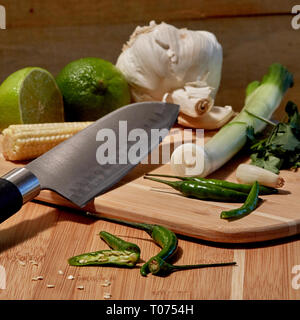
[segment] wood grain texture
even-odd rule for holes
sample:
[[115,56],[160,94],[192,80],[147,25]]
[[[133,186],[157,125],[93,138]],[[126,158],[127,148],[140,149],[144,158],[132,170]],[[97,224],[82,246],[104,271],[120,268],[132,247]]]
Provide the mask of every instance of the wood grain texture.
[[14,0],[4,0],[0,3],[5,6],[7,13],[7,28],[32,27],[65,26],[104,25],[126,23],[137,23],[148,22],[154,19],[158,21],[193,20],[215,17],[284,14],[291,14],[291,8],[298,2],[294,0],[266,0],[262,1],[256,0],[190,0],[184,2],[180,0],[166,0],[162,1],[154,0],[131,0],[127,1],[119,0],[89,0],[85,1],[73,0],[66,0],[62,2],[58,0],[49,1],[29,0],[18,1]]
[[[145,278],[139,275],[139,268],[131,269],[124,269],[108,267],[90,267],[84,268],[68,266],[67,259],[73,255],[107,248],[106,244],[100,240],[98,234],[101,230],[105,230],[121,237],[126,240],[137,243],[142,249],[141,259],[145,261],[160,250],[145,232],[138,230],[102,221],[95,221],[64,211],[32,203],[27,203],[19,214],[12,217],[0,225],[0,264],[4,266],[7,276],[5,290],[0,290],[0,299],[42,299],[53,300],[104,299],[104,293],[109,292],[114,300],[157,299],[184,299],[188,300],[217,298],[224,299],[230,299],[230,291],[232,267],[192,270],[174,273],[170,276],[165,278],[150,276]],[[233,257],[233,252],[224,248],[210,247],[185,239],[179,239],[179,252],[176,263],[180,264],[197,262],[232,261]],[[211,285],[210,290],[202,290],[200,285],[209,282]],[[105,280],[109,280],[112,284],[108,287],[102,286]],[[43,280],[33,281],[32,277],[43,276]],[[66,279],[69,275],[73,275],[75,279],[71,280]],[[47,284],[54,284],[55,288],[47,288]],[[84,285],[84,290],[76,289],[80,285]],[[38,265],[31,264],[30,260],[36,261]],[[22,261],[26,265],[21,265],[18,260]],[[63,275],[58,274],[59,270],[63,271]]]
[[[279,62],[286,66],[294,75],[295,85],[287,94],[283,104],[289,99],[293,99],[298,104],[300,100],[300,66],[298,62],[298,53],[300,49],[300,31],[291,29],[291,16],[266,16],[262,17],[238,17],[229,19],[225,18],[189,21],[173,21],[177,27],[187,27],[191,29],[207,30],[215,33],[223,48],[224,56],[222,78],[215,105],[232,105],[234,109],[238,111],[244,106],[245,89],[249,82],[261,78],[267,71],[269,65],[275,62]],[[31,65],[43,67],[47,69],[55,75],[70,61],[87,56],[97,56],[115,63],[121,51],[122,46],[136,27],[135,23],[128,24],[77,26],[65,26],[59,27],[53,26],[42,28],[26,28],[1,30],[0,55],[0,81],[4,80],[9,74],[23,67]],[[283,107],[276,117],[281,118],[283,114]]]
[[[102,229],[138,244],[142,251],[141,259],[145,260],[160,251],[145,232],[105,221],[95,221],[78,215],[71,211],[61,210],[34,203],[27,203],[19,213],[0,225],[0,265],[4,267],[6,272],[6,289],[0,289],[0,300],[88,300],[103,300],[106,292],[111,293],[111,300],[166,300],[170,299],[187,300],[217,300],[242,299],[246,300],[261,299],[300,299],[300,290],[292,288],[292,280],[297,274],[292,273],[293,267],[300,264],[300,236],[294,237],[283,240],[244,245],[213,243],[179,236],[179,250],[173,262],[177,264],[225,261],[236,261],[238,266],[189,270],[174,273],[164,278],[149,276],[145,278],[140,276],[138,268],[129,270],[109,267],[72,267],[67,264],[67,260],[71,255],[108,248],[99,238],[98,234]],[[108,287],[102,286],[105,280],[109,280],[112,284]],[[43,280],[33,281],[32,277],[43,276]],[[74,280],[67,280],[68,275],[74,275]],[[47,288],[47,284],[54,284],[55,288]],[[76,286],[84,286],[84,290],[79,290]],[[30,260],[36,261],[39,265],[33,265]],[[19,261],[25,262],[22,266]],[[57,273],[63,271],[62,275]]]

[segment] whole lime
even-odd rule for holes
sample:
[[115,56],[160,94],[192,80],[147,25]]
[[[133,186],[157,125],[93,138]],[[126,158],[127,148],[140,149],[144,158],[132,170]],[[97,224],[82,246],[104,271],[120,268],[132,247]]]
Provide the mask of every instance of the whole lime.
[[71,62],[62,69],[56,78],[57,83],[60,89],[64,99],[65,117],[65,121],[93,121],[121,107],[130,103],[130,91],[126,80],[122,73],[110,62],[99,58],[87,57]]

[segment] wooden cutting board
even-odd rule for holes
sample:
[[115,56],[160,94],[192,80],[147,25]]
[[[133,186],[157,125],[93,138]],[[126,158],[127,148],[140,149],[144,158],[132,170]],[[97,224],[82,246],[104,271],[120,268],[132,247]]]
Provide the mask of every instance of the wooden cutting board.
[[[161,224],[167,226],[176,233],[193,237],[218,242],[235,243],[264,241],[294,235],[300,232],[300,172],[282,171],[281,175],[285,180],[285,185],[278,195],[261,196],[264,200],[256,210],[244,218],[229,222],[220,218],[221,211],[238,207],[242,204],[205,201],[187,198],[168,186],[144,179],[143,174],[150,173],[172,174],[169,163],[153,165],[147,164],[140,164],[132,171],[118,184],[108,192],[98,197],[83,209],[97,213],[104,217],[112,217],[126,220],[149,223]],[[236,182],[235,175],[235,170],[239,163],[250,161],[245,157],[238,155],[219,170],[210,176]],[[71,203],[53,192],[45,190],[35,199],[46,203],[70,207],[74,207]],[[182,129],[173,127],[169,136],[165,138],[159,149],[161,151],[163,146],[170,145],[170,155],[174,147],[174,143],[178,142],[178,139],[182,139]],[[0,170],[1,175],[16,167],[25,165],[21,163],[16,163],[5,161],[1,153]],[[206,141],[212,136],[214,132],[210,132],[204,136]],[[195,141],[195,136],[191,136],[191,141]]]

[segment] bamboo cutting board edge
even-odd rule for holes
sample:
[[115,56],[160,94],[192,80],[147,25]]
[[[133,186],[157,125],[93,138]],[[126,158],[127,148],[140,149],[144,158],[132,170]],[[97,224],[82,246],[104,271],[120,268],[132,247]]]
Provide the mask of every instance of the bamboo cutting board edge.
[[[286,218],[277,219],[272,216],[266,218],[264,213],[262,217],[268,219],[269,224],[260,226],[250,226],[246,224],[242,227],[230,226],[232,222],[222,221],[228,226],[217,226],[213,227],[205,224],[196,224],[192,222],[197,218],[197,214],[192,214],[188,217],[182,218],[179,224],[175,221],[170,219],[169,215],[160,214],[154,210],[152,215],[146,215],[141,211],[134,210],[134,208],[125,208],[120,209],[120,204],[116,202],[111,202],[101,201],[101,196],[97,198],[82,209],[79,209],[67,200],[61,197],[55,193],[50,191],[42,191],[36,200],[46,205],[51,204],[55,206],[69,207],[75,210],[81,210],[99,214],[99,218],[112,218],[121,219],[127,221],[150,223],[162,224],[179,234],[190,237],[214,242],[235,243],[243,243],[258,242],[277,239],[297,235],[300,231],[300,218],[294,220]],[[253,212],[252,215],[256,215],[257,213]],[[257,211],[259,216],[260,211]]]
[[[299,173],[284,171],[282,173],[286,181],[284,191],[277,195],[264,196],[264,203],[249,215],[239,220],[230,222],[219,218],[221,211],[238,207],[242,204],[223,203],[197,200],[184,197],[170,187],[151,181],[143,179],[144,173],[149,172],[172,174],[169,164],[155,166],[140,164],[112,189],[104,194],[96,198],[85,207],[79,210],[91,211],[105,217],[110,217],[139,222],[162,224],[179,234],[191,237],[215,242],[236,243],[258,242],[291,236],[300,233],[300,189],[298,193],[298,185],[300,181]],[[214,174],[213,177],[236,182],[234,175],[235,169],[239,163],[249,161],[244,157],[235,157]],[[35,199],[44,203],[77,209],[72,203],[52,191],[44,190]],[[0,174],[3,174],[16,167],[25,165],[6,161],[2,158],[0,162]],[[167,138],[163,143],[175,141]],[[178,128],[175,128],[175,135],[178,134]]]

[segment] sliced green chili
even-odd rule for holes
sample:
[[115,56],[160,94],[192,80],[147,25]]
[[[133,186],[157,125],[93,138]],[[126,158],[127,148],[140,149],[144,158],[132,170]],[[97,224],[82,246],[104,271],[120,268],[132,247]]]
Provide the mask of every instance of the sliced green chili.
[[140,270],[141,275],[145,276],[150,273],[157,275],[178,270],[184,270],[196,268],[212,267],[232,265],[236,264],[235,262],[231,262],[210,264],[204,264],[186,265],[178,266],[170,264],[164,260],[166,260],[169,258],[176,252],[178,244],[178,240],[176,234],[170,230],[165,227],[157,225],[151,224],[138,223],[130,222],[112,218],[101,217],[97,214],[86,212],[86,215],[98,219],[106,220],[119,223],[146,231],[152,238],[162,249],[158,254],[150,258],[147,262],[143,264]]
[[222,211],[220,217],[224,219],[231,219],[240,218],[252,212],[257,206],[259,199],[258,195],[259,193],[259,185],[257,181],[256,181],[252,186],[251,190],[244,204],[239,208],[227,211]]
[[135,266],[139,258],[138,254],[136,252],[132,252],[125,250],[126,251],[118,250],[99,250],[101,251],[91,252],[72,257],[68,261],[70,265],[75,266],[102,265],[100,266],[109,265],[118,266],[131,267]]
[[200,268],[215,267],[236,265],[236,262],[213,263],[209,264],[201,264],[181,265],[174,265],[167,262],[161,258],[157,256],[153,258],[152,258],[150,262],[149,263],[149,268],[150,272],[154,275],[163,275],[168,274],[175,271],[186,270]]
[[128,251],[135,252],[138,254],[140,254],[140,248],[135,244],[130,242],[124,241],[124,240],[109,233],[105,231],[101,231],[99,234],[100,238],[104,240],[110,247],[111,248],[115,250]]
[[[177,237],[174,232],[163,226],[152,224],[138,223],[123,221],[116,219],[106,219],[113,221],[120,222],[126,225],[134,227],[145,231],[149,234],[156,244],[157,244],[163,249],[154,257],[159,257],[163,259],[166,259],[170,257],[175,253],[177,249],[178,241]],[[141,275],[145,276],[150,272],[149,267],[149,263],[153,257],[143,264],[140,270]]]
[[[91,212],[86,212],[87,215],[93,217],[97,219],[102,219],[123,224],[132,227],[140,229],[145,231],[149,234],[156,244],[158,244],[162,249],[155,257],[160,257],[158,258],[166,259],[170,257],[175,253],[177,249],[178,241],[176,234],[174,232],[163,226],[152,224],[138,223],[126,221],[121,220],[112,218],[105,218],[107,217],[100,218],[97,214],[89,213]],[[149,272],[150,274],[149,265],[150,262],[154,257],[150,258],[145,264],[143,264],[140,270],[141,275],[146,276]]]
[[[252,185],[242,184],[227,181],[218,179],[210,179],[199,177],[187,177],[170,175],[160,174],[146,174],[146,176],[150,176],[167,177],[179,179],[185,181],[194,181],[205,184],[217,186],[229,189],[234,190],[248,194],[250,192]],[[274,194],[278,193],[278,189],[270,187],[260,185],[259,192],[260,195],[265,195]]]
[[210,184],[205,185],[199,182],[190,180],[178,181],[167,181],[146,176],[143,178],[166,184],[179,191],[185,196],[190,197],[196,198],[202,200],[207,200],[229,202],[244,202],[247,197],[247,193],[240,192],[238,191],[225,188],[215,185],[208,185]]
[[137,245],[123,240],[107,232],[103,231],[100,232],[100,236],[113,250],[103,250],[81,254],[70,258],[68,261],[69,264],[73,266],[87,266],[92,265],[111,266],[134,267],[139,260],[140,256],[140,249]]

